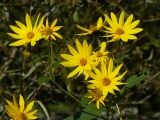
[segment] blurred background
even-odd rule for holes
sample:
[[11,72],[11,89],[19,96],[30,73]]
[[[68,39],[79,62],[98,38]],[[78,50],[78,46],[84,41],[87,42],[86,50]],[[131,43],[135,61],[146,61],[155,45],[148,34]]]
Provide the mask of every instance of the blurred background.
[[[160,120],[160,50],[160,5],[160,0],[0,0],[0,118],[4,120],[8,119],[5,113],[4,107],[6,99],[12,100],[12,94],[17,95],[21,92],[25,99],[29,100],[32,98],[39,101],[35,103],[35,109],[39,109],[37,115],[41,116],[40,120],[46,120],[46,115],[43,110],[44,106],[47,110],[51,120],[61,120],[81,110],[81,106],[57,87],[54,83],[50,81],[40,84],[36,81],[39,77],[46,74],[48,67],[48,57],[50,50],[48,47],[48,41],[42,40],[38,41],[34,47],[29,47],[28,50],[32,55],[28,58],[24,58],[22,52],[25,47],[10,47],[9,44],[16,41],[7,34],[9,32],[13,32],[8,25],[16,25],[15,21],[20,21],[25,24],[25,17],[26,13],[30,14],[33,21],[34,21],[39,13],[43,16],[48,17],[50,24],[57,18],[58,20],[57,25],[64,27],[57,32],[62,35],[63,39],[58,39],[53,42],[54,58],[55,62],[61,59],[60,54],[68,52],[67,45],[75,45],[75,39],[78,38],[82,41],[85,38],[89,43],[93,44],[93,49],[97,47],[97,43],[108,40],[105,38],[99,38],[95,35],[78,36],[74,34],[83,32],[77,28],[75,24],[88,28],[90,24],[95,25],[100,16],[104,21],[104,14],[110,15],[111,11],[118,16],[124,9],[126,18],[133,13],[134,17],[134,20],[140,20],[138,27],[143,28],[143,31],[137,34],[138,39],[134,41],[129,41],[126,43],[120,41],[118,49],[116,44],[110,43],[107,47],[108,51],[115,53],[115,56],[126,56],[123,60],[124,65],[123,69],[128,71],[128,72],[124,79],[128,78],[132,75],[140,75],[143,73],[147,73],[146,79],[139,84],[126,91],[125,96],[120,102],[119,105],[122,117],[125,120]],[[72,94],[80,100],[83,94],[86,93],[86,82],[84,82],[84,75],[77,78],[66,79],[66,75],[74,69],[70,68],[65,68],[57,64],[52,71],[56,81],[59,85]],[[114,115],[115,120],[119,118],[116,109]]]

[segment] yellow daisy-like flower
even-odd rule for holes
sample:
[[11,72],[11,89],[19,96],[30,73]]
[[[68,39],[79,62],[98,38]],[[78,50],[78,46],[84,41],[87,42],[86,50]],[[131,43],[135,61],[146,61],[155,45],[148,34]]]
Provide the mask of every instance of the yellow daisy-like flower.
[[10,25],[10,28],[17,34],[9,33],[7,34],[16,39],[20,39],[18,41],[10,44],[10,46],[18,46],[25,45],[29,43],[31,43],[31,46],[33,46],[37,43],[35,42],[39,40],[43,37],[42,36],[39,30],[41,26],[43,23],[44,18],[43,16],[39,23],[38,25],[38,21],[40,14],[38,16],[36,21],[34,25],[34,27],[32,27],[32,23],[29,15],[28,14],[27,12],[26,16],[25,21],[26,19],[26,26],[20,22],[18,21],[16,21],[16,24],[19,26],[17,27]]
[[101,47],[99,51],[94,52],[92,53],[96,54],[96,62],[100,63],[99,62],[102,64],[103,63],[107,63],[107,62],[109,59],[106,55],[111,52],[105,51],[106,47],[106,42],[102,42],[101,45]]
[[88,76],[88,73],[87,75],[86,70],[92,70],[92,67],[97,65],[97,62],[94,61],[96,56],[95,55],[91,55],[92,53],[92,48],[91,43],[88,47],[88,44],[86,40],[83,41],[83,45],[81,45],[81,44],[78,40],[77,38],[76,40],[76,45],[78,52],[72,47],[73,46],[68,45],[68,48],[70,52],[73,55],[65,54],[61,54],[61,56],[65,59],[69,61],[67,61],[61,62],[62,65],[66,67],[72,67],[77,66],[77,68],[68,75],[68,79],[69,78],[77,74],[78,72],[78,75],[76,76],[78,76],[82,73],[84,72],[84,74],[87,80]]
[[25,102],[22,96],[21,94],[19,97],[19,106],[16,100],[15,96],[13,96],[13,102],[11,102],[7,100],[5,101],[9,104],[7,105],[5,105],[6,111],[6,112],[11,119],[12,120],[30,120],[37,119],[38,117],[34,115],[37,111],[38,110],[31,110],[34,104],[34,101],[32,101],[28,104],[25,106]]
[[46,26],[42,25],[41,32],[45,39],[48,40],[49,36],[53,39],[56,40],[55,36],[59,38],[63,39],[61,35],[56,32],[57,31],[64,26],[55,26],[57,22],[57,19],[55,19],[51,25],[52,26],[49,26],[48,19],[47,17],[46,22]]
[[78,28],[84,31],[85,31],[85,33],[77,34],[75,35],[85,35],[92,34],[92,33],[101,29],[103,25],[103,22],[102,17],[100,17],[97,22],[97,25],[96,26],[92,25],[90,25],[90,29],[85,28],[78,25],[77,26]]
[[116,77],[119,72],[119,71],[122,66],[122,64],[117,67],[113,72],[113,70],[114,64],[113,66],[113,61],[114,60],[110,59],[108,65],[107,63],[107,67],[104,63],[101,65],[101,69],[99,71],[97,68],[93,68],[94,73],[90,71],[87,71],[88,75],[92,78],[93,78],[93,80],[89,80],[89,82],[93,84],[90,84],[98,88],[102,91],[103,91],[103,94],[106,95],[109,93],[115,94],[114,91],[115,90],[120,91],[120,89],[116,86],[118,85],[122,85],[126,83],[124,83],[119,81],[125,74],[127,71],[125,72],[121,75],[117,77]]
[[133,18],[133,14],[129,16],[125,23],[124,22],[124,11],[122,11],[120,15],[119,22],[118,22],[116,17],[114,13],[111,12],[111,20],[106,14],[105,16],[106,20],[110,26],[111,27],[107,27],[103,26],[108,30],[104,32],[111,34],[109,35],[103,36],[106,37],[114,37],[108,42],[111,42],[122,39],[122,41],[126,42],[130,39],[132,40],[136,40],[137,38],[134,34],[138,33],[144,29],[140,28],[135,28],[138,24],[140,21],[141,20],[137,20],[133,22],[132,23]]
[[92,99],[89,103],[94,102],[92,101],[96,101],[96,106],[99,110],[99,103],[103,103],[101,104],[105,105],[103,101],[107,101],[106,98],[105,94],[104,96],[103,93],[100,89],[96,88],[94,89],[92,89],[88,90],[89,94],[85,97],[89,98],[93,98]]

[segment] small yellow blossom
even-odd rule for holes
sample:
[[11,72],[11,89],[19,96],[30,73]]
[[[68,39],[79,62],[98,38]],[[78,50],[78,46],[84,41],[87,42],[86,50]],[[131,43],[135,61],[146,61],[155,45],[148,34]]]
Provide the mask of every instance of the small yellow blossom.
[[16,39],[20,39],[18,41],[10,44],[10,46],[20,46],[25,45],[29,43],[31,43],[31,46],[33,46],[37,43],[35,42],[39,40],[43,37],[42,36],[39,29],[40,29],[40,28],[43,23],[44,18],[43,16],[39,23],[38,25],[38,21],[40,14],[38,16],[34,25],[34,26],[33,28],[32,23],[29,15],[28,14],[27,12],[26,16],[25,21],[26,19],[26,26],[22,23],[18,21],[16,21],[16,23],[18,26],[18,27],[10,25],[10,28],[17,34],[9,33],[7,34]]
[[137,20],[133,22],[132,23],[133,18],[133,14],[129,16],[125,23],[124,22],[124,11],[122,11],[120,15],[119,22],[118,22],[115,14],[111,12],[111,20],[106,14],[105,16],[106,20],[110,26],[110,27],[103,26],[108,30],[104,31],[105,33],[106,31],[107,35],[103,37],[112,37],[112,39],[108,42],[111,42],[116,41],[121,39],[122,41],[126,42],[130,39],[132,40],[136,40],[137,38],[134,34],[141,32],[144,29],[140,28],[135,28],[138,24],[140,21],[141,20]]
[[25,50],[22,52],[25,58],[31,57],[30,56],[30,52],[26,50]]
[[19,105],[17,102],[15,96],[13,96],[13,102],[11,102],[7,100],[5,101],[9,104],[7,105],[5,105],[6,111],[6,112],[11,119],[12,120],[33,120],[38,118],[38,117],[34,115],[37,111],[38,110],[31,110],[34,104],[34,101],[32,101],[26,105],[25,106],[25,102],[21,94],[19,97]]
[[94,73],[90,71],[87,71],[88,75],[92,78],[93,78],[93,80],[89,80],[89,83],[93,83],[89,85],[92,86],[94,86],[104,92],[103,93],[105,96],[109,93],[107,92],[114,94],[115,94],[114,91],[115,90],[120,91],[120,90],[117,86],[117,85],[121,85],[125,84],[125,83],[118,81],[124,76],[127,71],[126,71],[121,75],[117,77],[116,77],[119,72],[119,71],[122,66],[122,64],[121,64],[116,68],[115,68],[114,72],[113,70],[114,64],[113,66],[113,61],[110,57],[109,64],[108,62],[107,66],[103,63],[101,66],[100,70],[99,71],[96,67],[94,68],[93,69]]
[[85,31],[85,33],[77,34],[75,35],[86,35],[94,33],[95,31],[99,31],[102,27],[103,26],[103,22],[102,17],[100,17],[97,22],[97,25],[96,26],[92,25],[90,25],[90,29],[85,28],[78,25],[77,26],[78,28],[84,31]]
[[103,93],[100,89],[96,88],[94,89],[92,89],[88,90],[89,94],[85,97],[93,99],[88,103],[94,102],[92,101],[96,101],[96,106],[99,110],[99,103],[103,103],[101,104],[105,105],[104,102],[105,101],[107,101],[105,94],[104,96]]
[[64,26],[55,26],[57,22],[57,19],[55,19],[51,25],[52,26],[49,26],[48,19],[47,17],[46,22],[46,26],[42,25],[41,32],[44,38],[47,40],[49,39],[49,35],[52,39],[56,40],[55,36],[62,39],[62,36],[55,31],[57,31]]
[[107,63],[107,62],[109,59],[106,55],[111,52],[105,51],[106,47],[106,42],[102,42],[101,45],[101,47],[99,51],[94,52],[92,53],[96,54],[96,62],[100,63],[99,62],[102,64],[103,61],[103,63]]
[[86,40],[83,41],[83,45],[81,45],[81,44],[78,40],[77,38],[76,40],[76,45],[78,52],[72,47],[73,46],[68,45],[68,48],[71,54],[72,55],[66,54],[61,54],[62,57],[68,61],[61,62],[62,65],[66,67],[72,67],[77,66],[77,68],[68,75],[68,79],[69,78],[77,74],[78,72],[78,75],[76,76],[78,76],[82,73],[84,72],[84,74],[87,80],[88,76],[88,73],[87,75],[86,70],[92,70],[92,67],[97,65],[97,62],[94,61],[96,57],[96,55],[92,55],[92,48],[91,43],[88,47],[88,44]]

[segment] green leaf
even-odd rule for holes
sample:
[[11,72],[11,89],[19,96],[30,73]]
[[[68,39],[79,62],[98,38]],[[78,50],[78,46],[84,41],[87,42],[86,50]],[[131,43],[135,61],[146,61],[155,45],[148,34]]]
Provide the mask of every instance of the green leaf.
[[123,56],[119,58],[114,61],[116,64],[121,63],[121,62],[123,59],[128,57],[130,55],[128,54],[124,54]]
[[134,86],[139,83],[146,78],[146,75],[143,74],[139,76],[135,75],[133,75],[126,80],[126,81],[127,85],[126,83],[125,88],[130,88]]
[[52,66],[52,68],[56,68],[60,63],[64,61],[64,59],[59,59],[59,60],[55,62]]
[[104,106],[100,104],[100,109],[97,109],[96,104],[94,103],[88,104],[88,103],[91,99],[84,97],[89,93],[85,93],[82,97],[81,99],[81,103],[82,107],[86,107],[85,108],[71,116],[65,119],[66,120],[91,120],[96,118],[100,118],[101,116],[102,111],[106,110]]
[[37,83],[40,85],[49,80],[51,78],[44,76],[42,76],[37,79]]
[[96,118],[100,118],[101,116],[102,111],[105,109],[101,104],[100,109],[97,109],[95,104],[94,103],[90,103],[92,104],[87,105],[87,107],[82,110],[67,118],[64,120],[91,120]]
[[86,93],[82,96],[81,101],[81,105],[82,107],[86,107],[91,99],[90,99],[86,97],[88,94],[89,93]]

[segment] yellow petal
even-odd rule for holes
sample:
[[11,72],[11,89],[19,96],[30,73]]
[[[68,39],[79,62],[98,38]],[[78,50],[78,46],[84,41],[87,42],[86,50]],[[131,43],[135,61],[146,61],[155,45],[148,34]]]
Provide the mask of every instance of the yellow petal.
[[83,49],[81,44],[78,40],[77,38],[76,40],[76,46],[78,50],[78,51],[80,54],[81,56],[82,54],[82,49]]
[[28,27],[31,31],[32,29],[32,25],[29,14],[27,12],[26,17],[26,21],[27,29]]
[[67,78],[69,78],[75,75],[81,70],[79,65],[78,67],[67,76]]
[[63,27],[64,26],[57,26],[51,29],[54,31],[57,31]]
[[106,15],[104,15],[106,20],[107,20],[108,24],[114,29],[116,29],[116,26],[115,25],[110,18]]
[[112,73],[113,67],[113,61],[114,60],[110,59],[108,65],[108,75]]
[[102,42],[101,45],[100,53],[101,51],[103,53],[105,51],[106,47],[106,42]]
[[111,18],[113,22],[114,25],[117,26],[118,26],[117,18],[114,13],[111,12]]
[[16,23],[22,30],[27,29],[27,27],[25,25],[18,21],[15,21]]
[[33,101],[29,103],[24,111],[24,113],[26,113],[30,110],[31,110],[34,104],[34,101]]
[[16,42],[11,43],[9,46],[19,46],[23,45],[27,43],[26,39],[21,39],[23,40],[20,40]]
[[102,22],[102,17],[100,17],[97,22],[97,26],[98,30],[102,27],[103,21]]
[[136,29],[128,30],[125,32],[128,34],[135,34],[140,32],[144,29],[140,28],[134,28]]
[[61,62],[60,64],[66,67],[73,67],[79,65],[79,62],[75,61],[68,61],[64,62]]
[[59,38],[63,39],[61,35],[55,32],[52,33]]
[[54,28],[55,24],[56,26],[57,20],[56,18],[51,25],[50,29],[51,28]]
[[68,45],[68,48],[70,52],[76,59],[80,59],[80,55],[79,54],[72,46]]
[[123,64],[120,64],[113,72],[108,75],[110,79],[114,78],[119,72],[119,71],[121,68]]
[[135,21],[129,25],[124,28],[126,31],[129,30],[130,30],[137,26],[140,21],[141,20],[137,20]]
[[119,26],[122,27],[124,23],[124,11],[122,11],[120,15],[119,22]]
[[112,79],[113,81],[117,81],[123,78],[123,77],[126,73],[128,71],[126,71],[121,75]]
[[78,25],[77,26],[78,28],[89,33],[92,32],[90,30],[85,28]]
[[25,103],[24,104],[24,100],[21,94],[19,98],[20,111],[21,112],[23,112]]
[[125,28],[126,27],[132,22],[133,18],[133,14],[131,14],[128,18],[124,24],[123,28],[124,27]]

